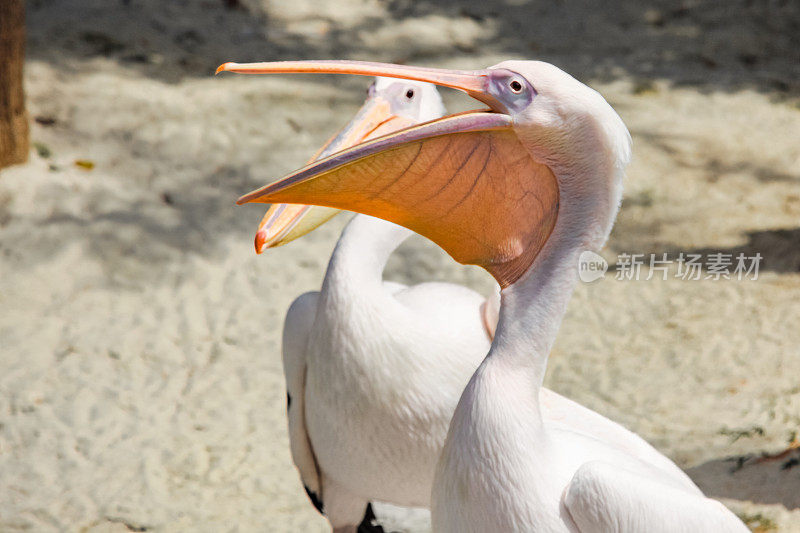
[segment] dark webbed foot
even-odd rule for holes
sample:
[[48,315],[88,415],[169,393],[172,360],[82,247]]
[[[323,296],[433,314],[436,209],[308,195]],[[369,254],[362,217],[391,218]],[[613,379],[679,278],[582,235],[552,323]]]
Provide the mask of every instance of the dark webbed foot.
[[374,514],[371,503],[366,506],[365,514],[357,529],[357,533],[385,533],[383,527],[377,523],[375,514]]

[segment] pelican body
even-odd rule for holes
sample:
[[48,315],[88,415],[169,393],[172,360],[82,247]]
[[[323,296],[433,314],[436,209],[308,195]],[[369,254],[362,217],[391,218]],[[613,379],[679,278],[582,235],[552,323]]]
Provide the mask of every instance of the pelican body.
[[332,72],[386,76],[424,81],[459,89],[488,105],[490,109],[457,114],[368,141],[307,166],[281,180],[241,197],[239,202],[294,202],[354,210],[398,223],[432,239],[459,262],[484,266],[502,287],[499,321],[492,346],[459,398],[436,470],[432,492],[432,519],[436,532],[585,532],[596,531],[643,532],[748,531],[741,521],[720,503],[705,497],[681,470],[664,456],[634,453],[638,440],[631,434],[610,439],[602,436],[611,422],[594,413],[580,420],[571,414],[558,422],[545,417],[547,399],[542,386],[548,356],[577,280],[578,257],[583,250],[600,250],[610,233],[621,200],[624,171],[630,157],[630,137],[623,122],[601,95],[552,65],[535,61],[508,61],[483,70],[459,71],[361,62],[325,61],[222,65],[221,70],[256,73],[293,72]]

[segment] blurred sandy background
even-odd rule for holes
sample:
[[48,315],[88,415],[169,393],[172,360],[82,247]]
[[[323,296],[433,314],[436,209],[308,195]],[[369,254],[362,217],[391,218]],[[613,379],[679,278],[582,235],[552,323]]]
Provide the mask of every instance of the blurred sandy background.
[[[211,77],[221,61],[321,58],[369,59],[477,69],[510,57],[549,60],[601,91],[625,119],[635,140],[623,208],[605,255],[612,261],[618,252],[760,252],[764,258],[758,281],[602,281],[578,287],[548,369],[547,385],[629,426],[679,463],[709,495],[722,499],[758,531],[800,531],[800,452],[772,462],[758,462],[761,453],[778,453],[799,436],[800,405],[800,3],[784,0],[606,2],[346,0],[335,2],[260,0],[29,0],[26,86],[34,146],[29,164],[1,171],[0,190],[0,531],[325,531],[325,523],[307,501],[289,458],[279,340],[284,312],[294,296],[317,287],[345,216],[289,246],[256,257],[251,244],[262,208],[234,206],[236,197],[297,167],[359,107],[368,80],[354,77]],[[486,292],[490,279],[479,269],[459,267],[432,245],[417,237],[390,262],[388,277],[407,282],[434,279],[457,281]],[[446,93],[451,111],[474,106],[464,95]]]

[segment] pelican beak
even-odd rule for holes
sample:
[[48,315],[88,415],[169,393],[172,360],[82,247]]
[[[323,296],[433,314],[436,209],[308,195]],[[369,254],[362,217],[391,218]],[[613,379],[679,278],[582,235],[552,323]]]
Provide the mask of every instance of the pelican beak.
[[[385,219],[406,227],[436,242],[458,262],[483,266],[505,287],[516,281],[530,266],[552,231],[558,211],[558,186],[552,171],[544,164],[535,160],[516,135],[511,117],[502,112],[470,111],[414,126],[362,143],[319,160],[282,179],[241,197],[238,202],[313,204],[354,211]],[[505,109],[487,92],[488,71],[454,71],[360,62],[332,61],[302,61],[242,65],[227,63],[218,70],[254,73],[333,72],[412,79],[459,89],[488,104],[495,111]]]
[[[268,249],[286,244],[312,231],[342,211],[336,209],[298,204],[273,204],[262,219],[255,237],[255,251],[259,254]],[[380,95],[375,95],[368,99],[351,122],[325,143],[309,161],[310,163],[320,158],[384,134],[393,132],[414,124],[411,119],[396,114],[392,108],[392,103]]]
[[247,63],[228,62],[219,66],[214,73],[231,72],[249,74],[269,74],[286,73],[349,74],[395,78],[427,82],[463,91],[494,109],[503,109],[503,105],[486,91],[486,85],[490,70],[468,71],[408,66],[373,62],[337,60],[310,60],[306,61],[294,61]]

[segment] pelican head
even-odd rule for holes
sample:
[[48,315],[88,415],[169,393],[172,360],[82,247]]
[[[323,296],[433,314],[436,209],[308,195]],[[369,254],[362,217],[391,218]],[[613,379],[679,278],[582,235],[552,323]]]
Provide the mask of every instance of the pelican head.
[[[631,159],[631,140],[629,132],[620,117],[599,93],[552,64],[539,61],[507,61],[490,68],[508,69],[535,83],[524,88],[522,93],[533,92],[535,97],[514,116],[515,132],[534,159],[547,165],[556,175],[561,193],[561,210],[570,209],[576,217],[572,225],[588,228],[585,248],[600,249],[610,233],[621,201],[624,171]],[[580,220],[591,215],[593,220]]]
[[624,168],[630,157],[630,137],[621,119],[601,95],[551,64],[535,61],[507,61],[484,70],[462,71],[349,61],[300,61],[245,64],[226,63],[217,70],[247,73],[344,73],[383,76],[427,82],[462,90],[490,108],[452,115],[360,144],[312,164],[276,182],[243,196],[238,202],[301,202],[357,211],[398,223],[436,242],[458,262],[483,266],[506,288],[528,270],[560,219],[561,235],[571,235],[588,248],[599,248],[608,236],[619,205]]
[[[445,108],[435,85],[424,82],[378,77],[368,88],[366,101],[351,122],[335,135],[312,157],[311,162],[370,139],[376,138],[412,125],[438,118],[445,114]],[[258,254],[269,248],[280,246],[292,241],[319,227],[341,211],[335,208],[297,204],[278,203],[271,206],[262,219],[255,237],[255,249]]]

